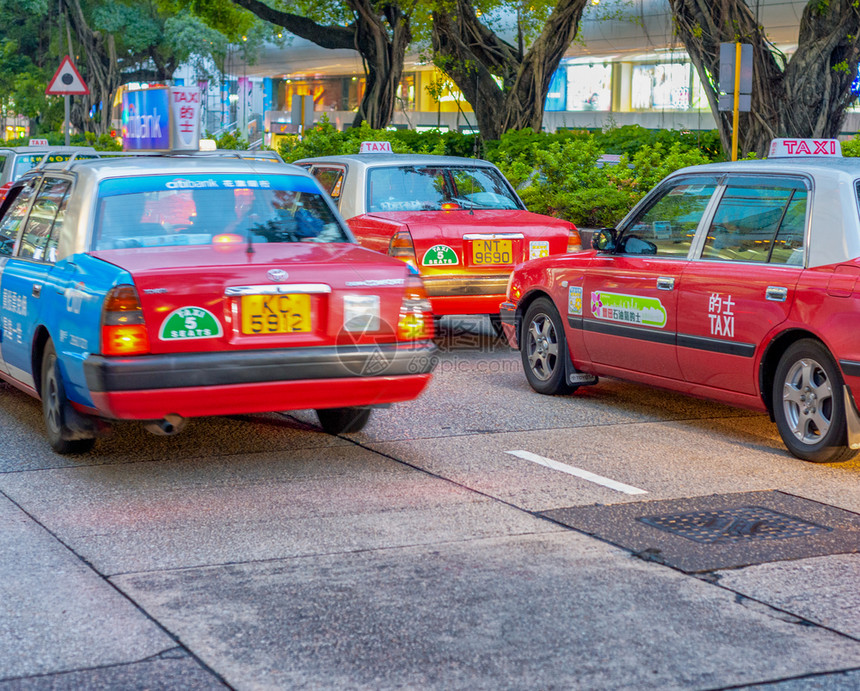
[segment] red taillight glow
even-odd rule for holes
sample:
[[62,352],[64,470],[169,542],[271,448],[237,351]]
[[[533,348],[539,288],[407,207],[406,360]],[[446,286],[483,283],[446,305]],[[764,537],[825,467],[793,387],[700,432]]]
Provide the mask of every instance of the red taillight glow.
[[123,356],[145,354],[150,350],[149,339],[138,295],[134,287],[130,285],[120,285],[110,290],[105,299],[102,312],[101,350],[103,355],[119,355]]
[[104,325],[102,331],[102,350],[104,355],[132,355],[149,353],[149,344],[148,335],[145,325],[139,324],[131,325]]
[[412,238],[409,232],[404,230],[400,230],[395,232],[390,241],[388,251],[389,256],[395,257],[417,268],[417,261]]
[[569,229],[568,243],[566,252],[577,252],[582,250],[581,237],[578,231],[574,226]]
[[434,330],[432,308],[422,281],[418,276],[410,276],[407,282],[406,288],[401,307],[397,330],[398,340],[427,340],[433,338]]

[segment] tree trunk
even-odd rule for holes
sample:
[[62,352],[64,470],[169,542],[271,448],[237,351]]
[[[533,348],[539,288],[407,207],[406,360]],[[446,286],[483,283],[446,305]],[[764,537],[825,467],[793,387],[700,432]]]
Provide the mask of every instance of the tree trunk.
[[355,30],[355,48],[362,56],[366,77],[366,87],[353,126],[357,127],[365,120],[373,129],[384,129],[390,123],[396,108],[397,92],[402,74],[405,52],[412,39],[409,17],[401,12],[397,6],[388,5],[383,8],[385,22],[369,0],[347,0],[356,17]]
[[677,30],[700,77],[717,124],[724,150],[730,153],[732,133],[732,113],[718,110],[719,55],[721,43],[739,41],[753,45],[753,84],[750,113],[740,113],[738,135],[740,157],[752,152],[760,156],[766,154],[771,139],[779,137],[830,138],[838,136],[846,109],[855,98],[850,90],[859,59],[860,12],[852,0],[812,1],[805,7],[799,29],[798,48],[789,61],[775,51],[744,0],[669,0]]
[[324,48],[343,48],[355,50],[361,55],[366,77],[366,88],[353,124],[358,127],[365,120],[374,128],[381,129],[388,125],[395,110],[397,89],[401,78],[405,52],[412,38],[409,15],[396,5],[378,5],[369,0],[346,0],[355,17],[354,23],[347,27],[322,25],[302,16],[277,10],[259,0],[232,0],[237,5],[246,8],[258,16]]
[[[587,0],[559,0],[539,36],[525,54],[501,39],[479,21],[476,11],[469,0],[456,0],[453,11],[443,10],[434,13],[432,37],[436,63],[457,85],[473,108],[480,131],[486,139],[497,139],[507,130],[529,128],[539,132],[542,126],[544,104],[552,77],[578,29],[580,19]],[[497,84],[496,77],[501,79],[501,85]]]
[[[76,97],[71,110],[73,123],[84,132],[91,129],[98,135],[108,132],[110,128],[110,112],[113,96],[120,83],[120,78],[115,47],[114,37],[91,29],[81,7],[79,0],[60,0],[60,7],[82,48],[82,52],[86,57],[86,67],[83,75],[90,90],[90,95]],[[100,120],[93,120],[88,117],[91,106],[100,104],[102,108]]]

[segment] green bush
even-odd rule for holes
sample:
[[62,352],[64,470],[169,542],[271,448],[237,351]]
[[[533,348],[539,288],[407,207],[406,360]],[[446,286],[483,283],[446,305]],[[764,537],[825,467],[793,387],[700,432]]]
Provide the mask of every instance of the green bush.
[[[602,227],[616,224],[634,204],[665,176],[682,167],[723,160],[718,133],[714,132],[653,131],[637,126],[626,126],[603,131],[571,130],[552,133],[536,133],[530,129],[506,132],[498,141],[481,141],[478,137],[451,132],[418,132],[411,130],[374,130],[366,125],[340,132],[325,118],[303,136],[286,139],[279,150],[285,161],[290,162],[303,158],[358,153],[362,141],[390,141],[394,152],[474,157],[477,152],[497,166],[517,190],[527,207],[532,211],[566,219],[581,227]],[[604,153],[621,155],[620,163],[603,165],[597,162]]]

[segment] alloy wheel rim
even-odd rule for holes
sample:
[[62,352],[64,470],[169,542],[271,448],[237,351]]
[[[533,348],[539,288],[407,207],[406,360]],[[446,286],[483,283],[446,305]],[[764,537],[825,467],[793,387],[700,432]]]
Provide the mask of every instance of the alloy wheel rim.
[[551,319],[545,314],[539,314],[532,320],[528,330],[528,343],[527,354],[530,368],[535,377],[541,381],[546,381],[551,378],[557,365],[558,351],[558,341],[555,329]]
[[803,358],[794,363],[786,375],[783,387],[783,408],[786,420],[794,437],[804,444],[810,445],[817,444],[828,432],[832,424],[833,402],[832,385],[822,365],[811,358]]
[[58,433],[60,429],[60,406],[57,382],[54,367],[52,366],[47,377],[45,394],[46,398],[46,417],[47,423],[52,432]]

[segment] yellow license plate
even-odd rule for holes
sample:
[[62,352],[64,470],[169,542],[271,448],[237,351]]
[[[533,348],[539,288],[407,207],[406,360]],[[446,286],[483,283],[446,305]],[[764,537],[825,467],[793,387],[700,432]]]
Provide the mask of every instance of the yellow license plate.
[[241,300],[241,322],[243,334],[256,335],[309,332],[312,327],[310,294],[280,294],[278,295],[257,295],[243,296]]
[[472,263],[478,265],[513,264],[512,247],[512,240],[506,240],[496,239],[478,240],[472,240]]

